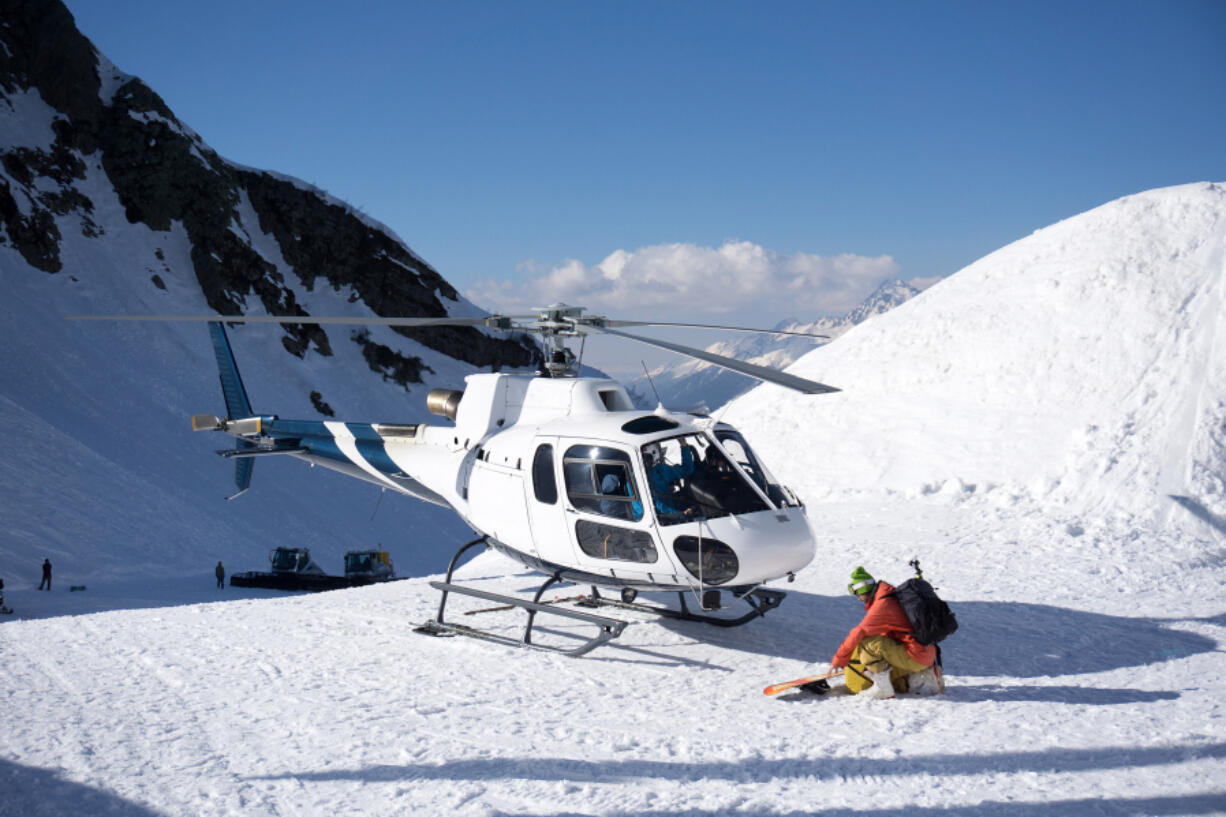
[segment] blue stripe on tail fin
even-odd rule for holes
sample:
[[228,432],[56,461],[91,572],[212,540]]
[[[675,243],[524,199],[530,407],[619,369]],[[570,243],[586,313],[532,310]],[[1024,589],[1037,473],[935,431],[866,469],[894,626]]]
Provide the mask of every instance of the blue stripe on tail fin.
[[[220,381],[227,412],[228,419],[252,418],[253,414],[223,323],[210,321],[208,325],[218,366]],[[251,483],[254,459],[241,458],[236,461],[235,474],[236,493],[227,497],[228,501],[234,499],[247,491]],[[245,450],[254,447],[251,443],[239,439],[237,448]]]
[[208,324],[217,361],[222,389],[228,417],[232,419],[247,418],[253,415],[230,344],[222,323],[210,321]]

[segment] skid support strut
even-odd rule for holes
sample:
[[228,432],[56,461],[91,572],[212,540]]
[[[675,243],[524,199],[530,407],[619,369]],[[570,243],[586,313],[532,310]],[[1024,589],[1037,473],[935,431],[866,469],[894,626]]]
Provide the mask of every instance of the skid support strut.
[[728,618],[691,612],[687,604],[687,592],[678,592],[680,609],[676,610],[662,606],[612,599],[601,596],[598,589],[593,585],[591,596],[577,603],[581,606],[595,608],[608,606],[645,612],[681,620],[696,621],[716,626],[727,627],[739,626],[764,615],[779,606],[786,596],[786,592],[765,588],[756,588],[739,597],[748,603],[752,610],[737,618]]
[[[621,634],[627,623],[622,621],[595,614],[551,606],[540,601],[544,591],[561,580],[552,575],[538,588],[532,601],[455,584],[452,579],[457,560],[465,551],[479,544],[485,544],[487,540],[483,537],[461,547],[452,559],[444,582],[431,581],[430,585],[442,593],[436,618],[413,629],[417,633],[436,636],[463,635],[512,646],[523,646],[575,656],[581,656]],[[470,627],[445,620],[445,606],[451,592],[526,610],[527,622],[519,639]],[[599,629],[595,635],[577,646],[568,648],[535,643],[532,638],[535,618],[538,613],[557,616],[570,620],[594,625]]]

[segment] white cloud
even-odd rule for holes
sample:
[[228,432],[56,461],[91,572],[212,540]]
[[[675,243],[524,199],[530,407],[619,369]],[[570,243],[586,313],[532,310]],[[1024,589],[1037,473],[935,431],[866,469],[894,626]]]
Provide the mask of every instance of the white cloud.
[[471,301],[493,312],[516,313],[559,301],[615,317],[683,321],[719,315],[805,317],[841,314],[859,304],[882,280],[897,276],[900,269],[891,256],[869,257],[846,254],[830,257],[804,253],[782,255],[747,241],[727,241],[717,248],[685,244],[654,245],[631,251],[617,250],[593,267],[574,259],[552,269],[543,269],[531,261],[520,265],[521,280],[479,280],[465,294]]
[[929,277],[919,277],[909,280],[908,283],[920,291],[924,291],[943,279],[943,276],[933,276]]

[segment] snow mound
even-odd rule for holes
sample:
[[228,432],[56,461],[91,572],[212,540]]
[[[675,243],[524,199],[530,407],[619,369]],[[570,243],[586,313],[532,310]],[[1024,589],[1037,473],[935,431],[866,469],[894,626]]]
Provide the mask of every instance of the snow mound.
[[1033,501],[1071,518],[1083,515],[1117,518],[1129,525],[1210,524],[1221,530],[1226,513],[1226,251],[1226,186],[1204,183],[1155,190],[1123,198],[1043,229],[974,263],[909,302],[800,359],[788,371],[840,387],[841,393],[813,398],[761,386],[730,405],[724,417],[747,432],[767,457],[809,500],[881,492],[958,501],[989,496],[997,505]]

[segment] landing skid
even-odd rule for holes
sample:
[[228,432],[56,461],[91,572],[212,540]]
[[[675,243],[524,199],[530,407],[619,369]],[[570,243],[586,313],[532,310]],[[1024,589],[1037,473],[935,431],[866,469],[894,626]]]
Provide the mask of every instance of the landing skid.
[[[473,547],[487,543],[483,537],[465,545],[453,556],[444,582],[430,582],[432,587],[441,591],[439,610],[435,619],[416,627],[414,631],[425,635],[440,636],[464,635],[510,646],[523,646],[580,657],[621,634],[628,622],[589,613],[550,606],[540,601],[545,590],[561,580],[556,576],[549,577],[538,589],[532,601],[526,601],[515,597],[453,584],[452,578],[457,561],[464,552]],[[477,629],[445,620],[445,610],[448,597],[451,592],[498,603],[507,606],[526,610],[528,617],[522,636],[518,639]],[[535,619],[538,612],[594,625],[598,628],[597,634],[577,646],[568,648],[535,643],[532,639]]]
[[660,606],[607,598],[601,596],[598,589],[592,586],[592,595],[577,603],[578,606],[594,608],[605,607],[614,607],[650,613],[674,619],[700,622],[716,626],[727,627],[739,626],[762,616],[779,606],[786,596],[786,592],[765,588],[757,588],[741,597],[749,604],[752,610],[737,618],[727,618],[691,612],[687,604],[687,592],[678,592],[680,610]]
[[[549,576],[537,590],[531,601],[456,584],[452,580],[458,560],[467,550],[480,545],[488,545],[486,538],[482,537],[463,545],[451,559],[444,582],[433,581],[429,584],[442,593],[436,618],[414,628],[414,632],[434,636],[464,635],[510,646],[524,646],[574,656],[581,656],[619,636],[629,622],[591,613],[554,606],[540,600],[545,591],[555,584],[569,580],[556,574]],[[763,616],[780,605],[787,593],[767,588],[755,588],[738,597],[750,606],[751,610],[738,618],[727,618],[690,611],[685,591],[678,591],[680,610],[633,601],[635,594],[626,590],[621,600],[602,597],[597,587],[592,585],[590,595],[577,602],[576,606],[591,608],[614,607],[642,612],[680,620],[699,622],[722,627],[736,627]],[[527,613],[527,621],[519,639],[445,620],[447,598],[453,593],[493,602],[503,607],[524,609]],[[538,613],[594,625],[598,630],[597,634],[577,646],[569,648],[540,644],[533,641],[533,627]],[[719,590],[709,589],[708,593],[718,595]]]

